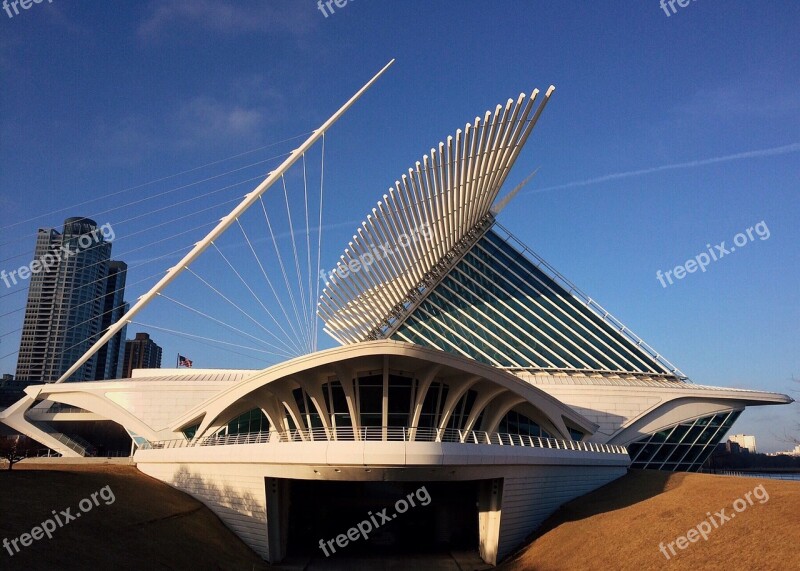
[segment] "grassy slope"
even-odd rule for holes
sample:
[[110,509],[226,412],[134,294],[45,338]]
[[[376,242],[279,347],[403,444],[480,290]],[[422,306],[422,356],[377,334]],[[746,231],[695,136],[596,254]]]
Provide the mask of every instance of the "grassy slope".
[[[796,541],[800,535],[800,482],[653,472],[635,472],[563,507],[547,521],[532,544],[498,569],[502,571],[626,569],[714,570],[786,570],[800,568]],[[208,510],[193,499],[127,466],[68,466],[39,470],[34,466],[17,465],[13,472],[0,471],[0,539],[17,537],[51,515],[51,511],[71,507],[74,514],[79,501],[109,484],[116,497],[115,504],[98,506],[54,533],[53,539],[42,538],[12,557],[0,546],[0,569],[51,570],[89,569],[94,571],[138,569],[247,570],[268,568]],[[732,513],[732,503],[762,483],[770,496],[765,504],[756,503],[711,533],[707,541],[700,540],[667,561],[659,550],[659,542],[670,542],[707,518],[706,513],[726,508],[726,514]]]
[[[619,480],[566,505],[548,520],[533,542],[510,561],[499,567],[500,571],[530,571],[610,569],[619,570],[667,569],[671,571],[690,570],[785,570],[800,569],[800,553],[797,546],[800,535],[800,482],[690,474],[676,474],[634,471]],[[735,513],[735,517],[710,533],[706,542],[701,537],[682,551],[675,547],[677,555],[668,560],[659,550],[659,542],[669,543],[697,525],[724,507],[726,516]],[[733,511],[732,504],[762,483],[770,497],[763,505],[753,496],[754,505],[739,513]]]
[[25,464],[15,466],[12,472],[0,471],[0,541],[17,537],[50,516],[52,512],[72,508],[71,514],[78,512],[78,503],[108,484],[117,499],[108,506],[99,497],[100,505],[54,532],[52,539],[42,538],[12,557],[0,545],[0,569],[55,570],[87,569],[91,571],[141,569],[244,570],[265,569],[262,561],[199,502],[137,471],[135,467],[110,465],[47,467],[41,470]]

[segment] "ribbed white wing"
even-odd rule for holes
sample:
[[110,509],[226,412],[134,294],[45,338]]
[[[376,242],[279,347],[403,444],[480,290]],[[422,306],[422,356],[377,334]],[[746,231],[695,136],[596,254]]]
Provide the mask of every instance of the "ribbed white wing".
[[505,106],[498,105],[494,112],[487,111],[483,119],[478,118],[434,149],[398,180],[362,223],[331,275],[318,303],[318,313],[325,323],[325,331],[341,343],[352,343],[381,336],[436,280],[436,276],[458,256],[459,246],[466,240],[475,239],[491,216],[490,210],[508,174],[555,88],[551,86],[534,112],[534,104],[539,92],[535,89],[529,97],[522,93],[516,101],[509,99]]

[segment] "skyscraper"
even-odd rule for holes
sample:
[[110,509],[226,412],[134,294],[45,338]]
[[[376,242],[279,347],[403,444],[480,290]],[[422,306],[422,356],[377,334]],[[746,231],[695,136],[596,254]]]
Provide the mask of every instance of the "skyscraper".
[[[110,261],[112,232],[110,225],[99,227],[94,221],[83,217],[73,217],[65,220],[63,234],[52,228],[39,229],[32,266],[37,262],[38,271],[32,271],[21,339],[16,376],[17,380],[51,382],[57,380],[88,348],[101,332],[124,307],[125,264]],[[123,330],[104,350],[85,363],[69,380],[76,381],[106,378],[107,373],[117,373],[120,344],[125,334]]]
[[153,341],[147,333],[137,332],[134,340],[126,340],[124,351],[124,366],[120,378],[130,378],[133,369],[161,368],[162,348]]
[[[108,275],[106,279],[106,286],[100,332],[104,331],[119,319],[128,310],[128,305],[124,300],[124,293],[126,280],[127,264],[120,261],[110,261]],[[96,380],[121,378],[125,348],[125,330],[123,329],[98,351],[98,363],[95,374]]]

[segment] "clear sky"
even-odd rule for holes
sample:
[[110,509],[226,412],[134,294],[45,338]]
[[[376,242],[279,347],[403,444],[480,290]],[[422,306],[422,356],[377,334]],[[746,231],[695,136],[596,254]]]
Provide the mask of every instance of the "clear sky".
[[[54,0],[0,13],[0,209],[0,269],[11,270],[29,262],[38,226],[60,227],[66,216],[85,215],[115,227],[114,256],[131,264],[127,300],[134,301],[177,258],[175,254],[147,265],[142,263],[191,245],[270,169],[303,138],[288,140],[313,130],[392,57],[397,63],[326,136],[323,267],[331,267],[361,219],[395,180],[441,140],[510,96],[555,84],[555,94],[506,183],[510,189],[538,167],[537,176],[500,216],[502,223],[698,383],[791,393],[800,387],[799,327],[800,221],[800,4],[794,1],[696,1],[667,15],[656,0],[629,2],[476,2],[351,0],[326,17],[312,0],[272,1],[226,0],[94,1]],[[763,451],[789,448],[780,438],[800,421],[798,406],[749,408],[733,430],[756,435]],[[0,372],[14,372],[26,288],[0,286]],[[257,367],[260,363],[157,330],[150,332],[165,349],[165,367],[181,351],[201,366]],[[754,238],[724,257],[663,287],[657,277],[725,241],[727,250],[749,227]],[[215,333],[166,304],[141,321],[213,338]],[[186,293],[186,304],[212,312],[225,309],[200,294]],[[288,179],[293,198],[303,187],[297,171]],[[318,178],[320,159],[309,156],[308,174]],[[321,332],[320,348],[333,345]]]

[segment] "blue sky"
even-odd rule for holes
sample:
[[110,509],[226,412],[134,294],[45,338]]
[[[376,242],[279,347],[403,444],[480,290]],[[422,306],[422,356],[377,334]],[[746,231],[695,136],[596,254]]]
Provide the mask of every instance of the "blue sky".
[[[440,140],[509,97],[554,84],[557,90],[507,182],[510,189],[538,167],[538,175],[503,213],[499,221],[699,383],[789,392],[800,388],[791,378],[800,376],[798,279],[800,246],[798,183],[800,179],[800,5],[790,1],[695,1],[668,17],[656,2],[473,2],[352,0],[326,19],[312,0],[115,2],[55,0],[34,5],[11,18],[0,10],[0,133],[1,268],[10,270],[30,261],[36,227],[60,226],[66,216],[85,215],[115,225],[114,254],[132,265],[191,245],[246,192],[287,152],[329,115],[392,57],[397,63],[326,136],[323,267],[330,267],[359,222],[394,180]],[[762,221],[771,234],[664,288],[655,276],[680,264]],[[734,430],[756,434],[763,449],[787,448],[778,438],[800,420],[798,406],[748,409]],[[201,366],[259,366],[254,362],[161,332],[150,332],[165,349],[165,366],[179,350]],[[0,357],[16,350],[25,293],[0,285]],[[130,269],[128,300],[134,300],[177,256]],[[159,310],[143,321],[214,337],[204,324]],[[221,308],[187,287],[186,298],[193,307]],[[0,372],[14,372],[16,354],[0,359]],[[307,167],[317,177],[320,157]],[[291,191],[303,188],[294,172]]]

